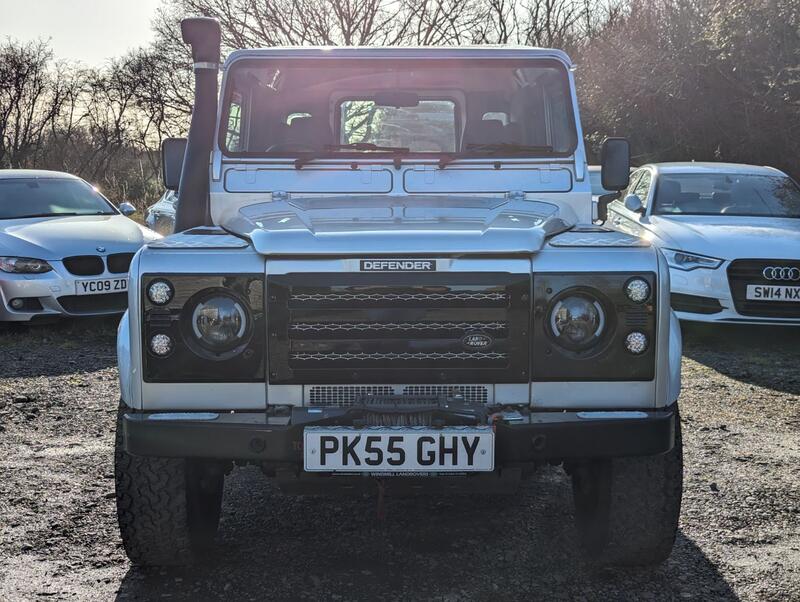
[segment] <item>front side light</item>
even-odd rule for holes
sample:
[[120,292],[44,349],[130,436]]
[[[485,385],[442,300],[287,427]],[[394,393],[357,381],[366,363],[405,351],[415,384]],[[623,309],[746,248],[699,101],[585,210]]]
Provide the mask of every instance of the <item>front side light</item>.
[[166,280],[155,280],[148,285],[147,290],[148,299],[155,305],[165,305],[171,301],[174,295],[174,289],[170,282]]
[[635,331],[628,334],[625,339],[625,347],[631,354],[638,355],[642,354],[647,350],[649,343],[647,336],[641,332]]
[[722,259],[713,258],[679,250],[666,249],[662,249],[669,266],[673,268],[685,271],[689,271],[700,268],[711,269],[716,269],[723,263]]
[[209,350],[219,352],[230,350],[245,341],[249,325],[248,313],[243,304],[233,297],[221,294],[206,297],[198,302],[192,311],[191,320],[192,331],[199,344]]
[[637,277],[629,280],[625,285],[625,293],[628,298],[635,303],[644,303],[650,296],[651,289],[649,284],[646,280]]
[[559,299],[552,307],[549,318],[550,329],[557,342],[564,348],[577,351],[590,348],[598,342],[604,332],[606,324],[606,316],[600,301],[585,293],[574,293]]
[[163,357],[169,355],[173,348],[173,341],[167,334],[155,334],[150,341],[150,349],[155,355]]
[[36,274],[48,272],[54,268],[46,261],[34,258],[16,257],[10,257],[4,256],[0,258],[0,270],[9,273],[21,273]]

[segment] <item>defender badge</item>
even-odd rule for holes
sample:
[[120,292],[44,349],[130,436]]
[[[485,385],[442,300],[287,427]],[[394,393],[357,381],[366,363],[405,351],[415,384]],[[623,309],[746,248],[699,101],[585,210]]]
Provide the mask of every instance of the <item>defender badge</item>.
[[494,345],[494,339],[490,336],[483,333],[467,333],[461,340],[462,347],[468,350],[483,350],[488,349]]
[[392,259],[386,260],[378,259],[372,260],[360,260],[360,271],[392,272],[419,271],[436,271],[436,260]]

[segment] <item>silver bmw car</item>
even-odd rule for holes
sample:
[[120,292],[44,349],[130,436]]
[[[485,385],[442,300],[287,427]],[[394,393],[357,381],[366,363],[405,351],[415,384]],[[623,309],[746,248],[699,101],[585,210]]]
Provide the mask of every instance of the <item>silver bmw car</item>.
[[161,236],[125,217],[135,211],[132,205],[123,202],[118,209],[92,186],[80,178],[65,173],[33,170],[0,170],[0,321],[23,322],[62,315],[79,316],[121,313],[127,308],[127,280],[129,264],[135,252],[144,244]]

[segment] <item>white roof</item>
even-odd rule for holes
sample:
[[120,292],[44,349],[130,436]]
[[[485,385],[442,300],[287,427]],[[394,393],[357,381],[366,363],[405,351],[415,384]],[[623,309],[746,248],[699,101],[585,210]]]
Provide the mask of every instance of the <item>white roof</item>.
[[225,69],[234,61],[246,58],[277,58],[368,59],[483,59],[524,59],[547,58],[558,60],[569,66],[573,65],[569,57],[563,50],[514,45],[479,45],[475,46],[439,47],[432,46],[424,47],[278,47],[237,50],[229,54],[225,62]]
[[37,178],[60,179],[68,178],[69,179],[81,179],[69,173],[46,170],[20,169],[0,169],[0,179],[27,178]]
[[653,167],[660,173],[716,173],[739,174],[764,175],[786,175],[782,172],[772,167],[732,163],[714,162],[666,162],[662,163],[652,163],[642,167]]

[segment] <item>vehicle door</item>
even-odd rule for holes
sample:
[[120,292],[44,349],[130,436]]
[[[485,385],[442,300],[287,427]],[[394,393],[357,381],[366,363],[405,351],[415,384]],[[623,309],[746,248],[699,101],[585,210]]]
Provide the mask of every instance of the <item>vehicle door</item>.
[[[638,237],[645,236],[646,229],[642,222],[649,202],[653,187],[653,175],[649,169],[643,168],[633,174],[628,188],[622,192],[620,198],[609,205],[609,219],[613,228]],[[625,206],[625,198],[630,195],[638,196],[642,203],[641,211],[632,211]]]

